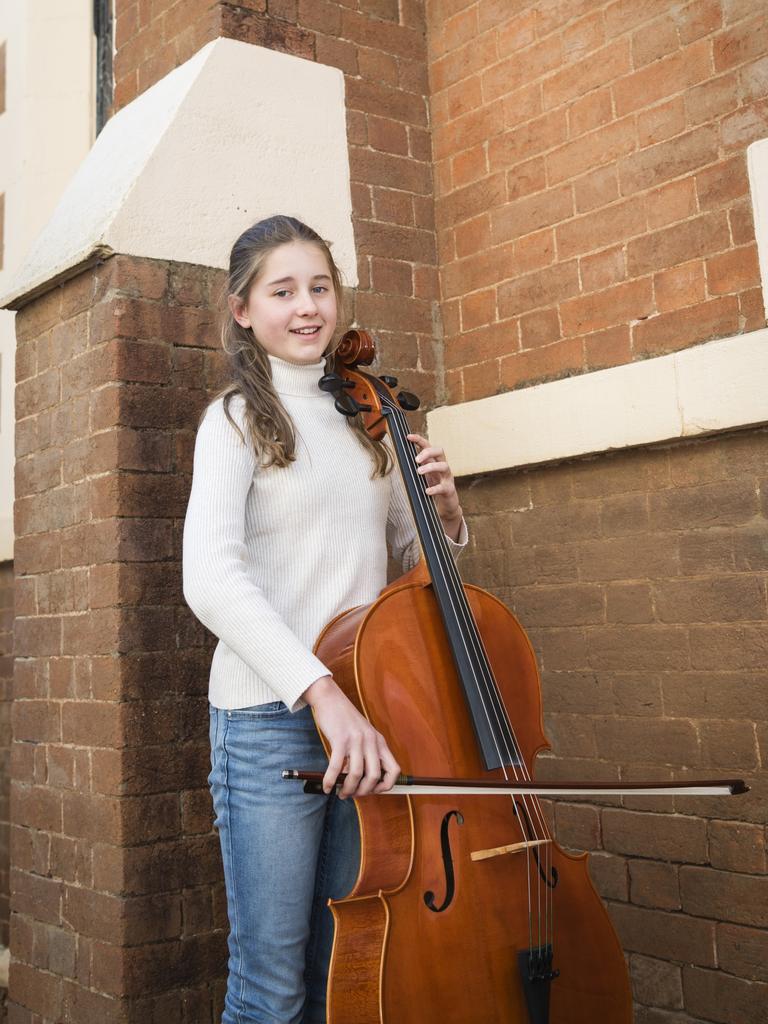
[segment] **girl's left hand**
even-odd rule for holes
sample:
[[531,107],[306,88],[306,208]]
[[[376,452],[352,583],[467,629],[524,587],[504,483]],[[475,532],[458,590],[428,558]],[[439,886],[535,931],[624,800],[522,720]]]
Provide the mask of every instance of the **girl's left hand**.
[[419,474],[426,476],[427,487],[426,492],[434,497],[436,507],[446,533],[450,536],[458,535],[463,514],[456,489],[453,476],[442,448],[431,446],[427,438],[413,433],[407,435],[408,440],[414,442],[420,450],[416,458]]

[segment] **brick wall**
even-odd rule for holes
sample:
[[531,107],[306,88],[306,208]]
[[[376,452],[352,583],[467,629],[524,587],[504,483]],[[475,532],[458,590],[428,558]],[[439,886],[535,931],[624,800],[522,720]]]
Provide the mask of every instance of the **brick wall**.
[[765,326],[746,168],[746,146],[768,134],[768,21],[753,0],[696,0],[692,3],[578,0],[510,4],[507,0],[427,0],[436,207],[448,394],[451,401],[481,397],[536,382],[623,363]]
[[630,962],[639,1024],[689,1024],[700,1021],[758,1024],[768,1005],[768,889],[765,812],[768,789],[768,709],[765,668],[768,657],[768,429],[669,447],[635,451],[524,472],[472,479],[462,490],[462,504],[470,520],[471,547],[463,560],[463,577],[490,588],[514,610],[534,643],[541,669],[546,727],[553,750],[538,760],[540,778],[622,780],[745,776],[753,790],[746,796],[726,798],[636,798],[554,802],[550,808],[561,844],[591,851],[590,869],[611,913]]
[[220,273],[118,256],[48,293],[17,315],[16,650],[13,715],[10,1021],[20,1022],[209,1021],[222,994],[225,913],[217,836],[213,833],[207,784],[206,689],[211,644],[182,602],[180,552],[197,412],[222,372],[211,310]]
[[11,707],[13,672],[13,599],[14,581],[12,561],[0,564],[0,945],[8,946],[8,919],[9,863],[10,859],[9,842],[9,790],[10,778],[9,765],[11,738]]

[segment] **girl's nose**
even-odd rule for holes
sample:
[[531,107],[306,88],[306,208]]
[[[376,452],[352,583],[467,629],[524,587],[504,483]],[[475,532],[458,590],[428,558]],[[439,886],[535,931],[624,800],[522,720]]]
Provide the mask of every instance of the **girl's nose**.
[[300,293],[298,299],[298,306],[299,312],[305,312],[312,313],[317,310],[316,298],[310,291],[305,293]]

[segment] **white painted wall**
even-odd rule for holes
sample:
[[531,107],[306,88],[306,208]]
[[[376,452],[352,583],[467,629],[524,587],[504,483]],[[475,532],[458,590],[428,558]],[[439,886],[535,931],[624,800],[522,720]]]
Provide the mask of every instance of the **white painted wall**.
[[[93,144],[95,133],[95,40],[92,29],[92,0],[1,0],[0,5],[0,40],[6,40],[6,112],[0,115],[0,190],[5,196],[4,260],[0,276],[0,294],[6,290],[9,281],[18,273],[37,235],[50,217],[65,188]],[[15,331],[15,313],[0,309],[0,562],[13,558]]]

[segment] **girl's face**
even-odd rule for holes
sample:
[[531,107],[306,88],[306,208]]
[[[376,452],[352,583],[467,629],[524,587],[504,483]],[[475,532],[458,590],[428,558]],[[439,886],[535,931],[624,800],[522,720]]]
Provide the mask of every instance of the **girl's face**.
[[337,319],[337,305],[326,257],[317,246],[303,242],[292,242],[281,245],[269,254],[261,271],[253,283],[246,303],[233,295],[229,296],[229,305],[235,319],[242,327],[251,327],[257,340],[269,354],[294,363],[314,363],[321,359],[333,336]]

